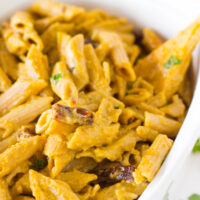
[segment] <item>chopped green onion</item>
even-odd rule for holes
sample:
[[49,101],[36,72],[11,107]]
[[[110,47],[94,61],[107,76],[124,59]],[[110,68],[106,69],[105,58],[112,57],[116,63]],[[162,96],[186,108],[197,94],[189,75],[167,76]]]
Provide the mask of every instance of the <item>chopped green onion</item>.
[[38,171],[44,168],[45,168],[46,164],[47,166],[47,161],[44,159],[36,159],[32,164],[31,166],[30,164],[30,169],[33,169]]
[[164,64],[164,67],[168,69],[174,65],[177,65],[182,63],[182,61],[174,56],[171,56],[168,61]]
[[54,80],[54,83],[57,84],[60,78],[64,77],[64,74],[63,73],[59,73],[57,74],[56,74],[50,77],[50,80]]
[[120,109],[120,107],[118,106],[113,107],[116,109]]

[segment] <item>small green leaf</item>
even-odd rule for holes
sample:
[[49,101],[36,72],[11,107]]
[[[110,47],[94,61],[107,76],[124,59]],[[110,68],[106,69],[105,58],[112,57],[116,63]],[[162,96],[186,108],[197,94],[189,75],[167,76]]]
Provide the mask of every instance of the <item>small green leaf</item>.
[[28,167],[31,169],[33,169],[38,171],[44,168],[45,168],[46,164],[47,166],[47,161],[44,159],[39,159],[41,160],[37,159],[32,163],[33,164]]
[[125,96],[129,95],[128,94],[128,92],[125,92]]
[[192,150],[193,153],[200,152],[200,138],[198,138]]
[[182,61],[174,56],[171,56],[168,61],[164,64],[164,67],[168,69],[174,65],[177,65],[182,63]]
[[187,199],[190,200],[200,200],[200,195],[198,194],[194,194],[192,195]]
[[166,159],[167,155],[165,155],[162,161],[162,165]]
[[54,83],[57,84],[60,78],[64,77],[64,74],[63,73],[59,73],[57,74],[56,74],[50,77],[50,80],[54,80]]
[[116,109],[120,109],[120,107],[118,106],[113,107]]

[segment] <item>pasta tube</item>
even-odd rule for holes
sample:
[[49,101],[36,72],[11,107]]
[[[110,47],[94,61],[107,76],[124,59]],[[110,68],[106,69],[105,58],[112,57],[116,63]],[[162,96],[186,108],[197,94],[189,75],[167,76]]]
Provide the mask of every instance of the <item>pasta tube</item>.
[[44,88],[45,88],[47,84],[45,81],[41,80],[34,80],[36,81],[30,80],[24,80],[20,79],[14,83],[11,87],[2,94],[0,96],[0,113],[1,115],[5,113],[11,109],[12,108],[22,103],[30,97],[30,96],[35,95]]
[[141,161],[139,165],[133,174],[133,175],[135,179],[136,183],[141,183],[145,178],[149,181],[153,181],[152,180],[159,169],[163,161],[163,160],[168,153],[172,146],[173,142],[171,139],[167,138],[167,136],[165,135],[158,135],[151,146],[150,147],[146,152]]
[[45,138],[41,136],[35,136],[26,139],[12,146],[8,149],[2,153],[0,155],[0,177],[2,177],[8,174],[20,164],[32,156],[36,151],[41,150],[44,144],[45,140]]

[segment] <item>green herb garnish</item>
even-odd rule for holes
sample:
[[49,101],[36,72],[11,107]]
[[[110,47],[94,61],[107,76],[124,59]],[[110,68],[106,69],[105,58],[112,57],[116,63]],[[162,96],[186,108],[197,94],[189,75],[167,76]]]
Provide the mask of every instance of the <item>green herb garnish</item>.
[[54,83],[57,84],[60,78],[64,77],[64,74],[63,73],[59,73],[57,74],[56,74],[50,77],[50,80],[54,80]]
[[182,63],[182,61],[174,56],[171,56],[168,61],[164,64],[164,67],[168,69],[174,65],[177,65]]
[[52,67],[52,63],[49,63],[49,67],[51,68]]
[[196,194],[191,195],[188,199],[189,200],[200,200],[200,195]]
[[162,165],[166,159],[167,155],[165,155],[162,161]]
[[28,167],[31,169],[33,169],[38,171],[44,168],[45,168],[45,167],[47,164],[47,160],[45,159],[37,159],[32,163],[33,164]]
[[125,92],[125,96],[129,95],[128,94],[128,92]]
[[192,150],[193,153],[200,152],[200,138],[198,138]]
[[120,107],[118,106],[113,107],[116,109],[120,109]]

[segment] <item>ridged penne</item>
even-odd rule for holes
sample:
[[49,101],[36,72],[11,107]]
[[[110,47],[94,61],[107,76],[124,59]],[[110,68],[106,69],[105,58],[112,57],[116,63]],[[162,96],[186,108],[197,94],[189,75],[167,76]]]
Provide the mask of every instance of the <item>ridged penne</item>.
[[3,200],[12,200],[12,198],[9,192],[8,186],[5,180],[1,179],[0,180],[0,199]]
[[169,137],[172,138],[176,137],[177,134],[181,126],[181,123],[176,120],[160,115],[147,112],[145,112],[145,117],[144,126],[147,127],[154,129],[160,132],[161,133],[165,134]]
[[48,52],[49,51],[53,48],[56,48],[57,37],[57,33],[60,32],[69,32],[73,30],[74,26],[74,24],[70,23],[63,23],[57,22],[51,25],[42,33],[41,38],[44,45],[44,52]]
[[23,162],[16,166],[17,167],[13,169],[5,178],[6,182],[8,183],[9,187],[13,185],[15,182],[16,175],[17,177],[19,174],[22,175],[26,174],[29,171],[30,161],[25,161]]
[[18,77],[18,69],[17,60],[13,55],[9,53],[6,47],[5,41],[1,38],[0,39],[0,65],[6,74],[14,80],[16,80]]
[[185,113],[185,106],[182,100],[183,99],[180,99],[178,95],[174,95],[172,98],[172,103],[165,106],[160,109],[162,111],[169,115],[169,116],[174,117],[180,117],[184,115]]
[[11,191],[12,196],[16,196],[22,194],[31,194],[31,191],[29,179],[29,173],[27,173],[25,174],[15,182],[16,183],[12,186]]
[[19,131],[15,131],[14,133],[7,138],[1,141],[0,142],[0,153],[1,153],[8,148],[16,143],[17,143],[17,137],[19,133]]
[[11,27],[15,30],[20,33],[24,33],[26,31],[33,30],[34,28],[34,21],[32,17],[29,12],[23,11],[19,11],[17,12],[11,17],[10,22]]
[[138,126],[136,130],[137,135],[142,138],[142,139],[146,141],[146,140],[149,141],[153,142],[156,137],[158,136],[159,132],[151,128],[150,128],[143,126]]
[[[0,118],[0,128],[4,129],[5,131],[3,135],[3,137],[7,137],[13,130],[13,129],[17,128],[17,127],[28,123],[35,119],[36,117],[49,108],[50,106],[51,101],[53,100],[52,97],[33,97],[31,100],[26,103],[19,106],[13,109],[5,115],[4,116]],[[8,123],[10,123],[14,126],[11,128],[4,126]]]
[[[88,71],[89,76],[90,86],[95,90],[103,90],[105,93],[107,89],[108,91],[108,95],[109,93],[110,88],[109,85],[110,84],[109,80],[106,80],[106,76],[104,72],[104,70],[99,61],[97,57],[94,49],[91,44],[87,44],[89,45],[85,45],[84,50],[86,62],[86,66]],[[108,72],[108,76],[110,76],[109,71]],[[109,70],[109,69],[110,68],[106,69]],[[108,65],[107,67],[109,67]]]
[[38,80],[39,79],[43,79],[47,81],[49,78],[49,69],[47,57],[44,55],[43,55],[41,51],[37,49],[38,48],[34,45],[32,45],[29,50],[27,56],[25,60],[25,66],[24,71],[25,69],[28,76],[30,79],[34,79]]
[[123,44],[121,40],[117,34],[112,32],[97,30],[95,32],[94,30],[93,37],[94,39],[98,39],[101,41],[106,42],[109,44],[111,51],[111,57],[115,65],[116,69],[116,70],[121,76],[130,81],[134,81],[136,77],[135,74],[134,70],[131,65],[129,59],[123,46]]
[[49,159],[48,163],[48,167],[50,172],[51,177],[56,177],[67,164],[74,158],[75,154],[75,152],[68,149],[67,145],[67,141],[65,136],[57,132],[49,136],[46,143],[44,148],[44,152],[43,152]]
[[71,70],[73,77],[75,83],[79,91],[81,89],[89,83],[89,78],[85,62],[84,49],[84,36],[81,34],[79,34],[75,36],[71,38],[71,39],[68,43],[67,47],[66,48],[66,60],[70,70]]
[[0,155],[0,177],[2,177],[8,174],[20,164],[32,156],[37,151],[42,149],[45,141],[45,138],[41,136],[35,136],[26,139],[12,146],[8,149],[2,153]]
[[1,67],[0,70],[0,92],[5,92],[10,86],[11,88],[11,81],[6,74],[2,69]]
[[[52,73],[51,86],[53,91],[63,100],[70,100],[74,102],[77,102],[78,98],[78,91],[75,84],[74,83],[71,75],[69,70],[67,68],[66,64],[63,62],[58,62],[54,67]],[[56,76],[60,76],[58,75],[62,76],[56,79]]]
[[103,127],[96,125],[92,126],[86,125],[78,127],[75,132],[71,139],[69,140],[68,144],[68,148],[70,149],[79,150],[81,149],[86,150],[94,146],[100,146],[102,145],[111,143],[117,136],[119,130],[119,126],[120,126],[117,122],[116,124],[106,125],[103,126]]
[[[24,11],[20,11],[22,12],[17,12],[11,19],[10,24],[4,24],[3,31],[3,36],[6,41],[6,44],[10,52],[19,56],[23,61],[25,58],[25,56],[29,48],[32,44],[35,44],[39,51],[43,49],[43,44],[40,37],[34,29],[33,19],[29,13]],[[24,19],[23,21],[22,23],[22,19]]]
[[163,42],[164,41],[160,38],[161,37],[156,34],[158,33],[156,33],[150,29],[146,28],[143,31],[143,38],[142,43],[146,49],[148,51],[152,51],[160,46]]
[[133,174],[133,175],[135,179],[136,183],[140,183],[144,181],[144,179],[146,179],[151,182],[163,161],[165,157],[168,153],[171,148],[173,141],[166,136],[164,135],[158,135],[151,146],[150,147],[146,152],[141,161],[139,165]]
[[122,160],[122,155],[124,152],[128,152],[133,150],[136,144],[140,139],[135,133],[134,131],[130,131],[130,132],[120,138],[116,141],[112,143],[112,144],[102,148],[97,149],[94,151],[95,155],[95,158],[98,162],[101,161],[106,158],[112,161],[117,160],[119,161]]
[[45,88],[47,84],[45,81],[41,80],[34,80],[26,79],[28,80],[19,79],[7,90],[2,94],[0,96],[0,113],[1,115],[5,113],[11,109],[12,108],[22,103],[30,97],[30,96],[35,95],[40,91]]
[[199,18],[184,30],[180,32],[177,36],[168,41],[164,43],[154,51],[153,50],[150,54],[139,61],[136,66],[135,69],[137,76],[142,76],[146,80],[153,84],[155,88],[157,93],[163,92],[168,100],[175,92],[177,92],[180,85],[184,78],[186,72],[189,66],[191,58],[191,54],[196,45],[200,39],[200,18]]
[[43,0],[41,1],[37,1],[30,7],[30,11],[36,13],[41,14],[39,15],[52,16],[63,16],[65,20],[69,21],[78,15],[84,12],[84,9],[82,8],[70,5],[68,5],[52,1],[53,0]]
[[66,182],[67,182],[73,190],[73,191],[77,192],[81,191],[84,187],[88,185],[88,183],[93,181],[97,179],[97,176],[94,174],[87,173],[76,170],[75,170],[71,172],[67,172],[61,173],[55,178]]
[[[59,180],[54,180],[39,173],[33,170],[30,170],[29,175],[30,183],[33,194],[33,195],[36,199],[37,200],[41,199],[45,200],[49,200],[49,197],[51,197],[51,199],[59,199],[61,198],[67,200],[79,200],[79,199],[76,194],[75,194],[67,183]],[[52,189],[53,187],[53,191]]]

